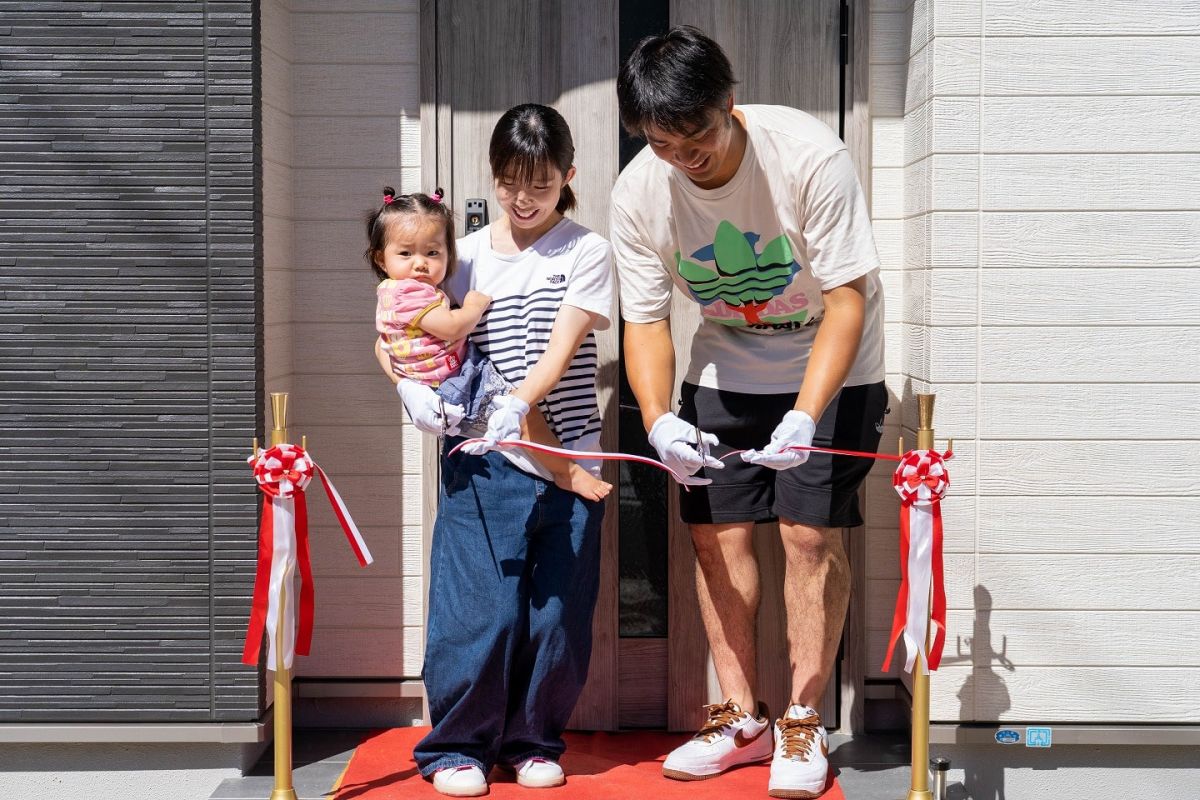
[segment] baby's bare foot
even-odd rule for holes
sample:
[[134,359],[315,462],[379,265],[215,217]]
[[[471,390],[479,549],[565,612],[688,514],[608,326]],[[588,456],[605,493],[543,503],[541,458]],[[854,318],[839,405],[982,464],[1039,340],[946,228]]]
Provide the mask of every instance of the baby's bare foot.
[[597,501],[603,500],[612,490],[612,484],[595,477],[577,464],[571,464],[566,473],[555,475],[555,484],[560,488],[575,493],[588,500]]

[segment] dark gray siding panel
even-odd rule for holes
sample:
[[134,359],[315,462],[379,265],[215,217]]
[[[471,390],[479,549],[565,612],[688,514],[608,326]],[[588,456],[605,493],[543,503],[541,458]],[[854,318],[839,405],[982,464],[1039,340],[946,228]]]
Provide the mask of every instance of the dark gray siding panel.
[[240,645],[252,579],[256,499],[244,460],[259,417],[261,255],[257,245],[256,20],[251,2],[0,2],[0,479],[0,721],[193,721],[253,719],[259,714],[262,694],[256,671],[239,665]]

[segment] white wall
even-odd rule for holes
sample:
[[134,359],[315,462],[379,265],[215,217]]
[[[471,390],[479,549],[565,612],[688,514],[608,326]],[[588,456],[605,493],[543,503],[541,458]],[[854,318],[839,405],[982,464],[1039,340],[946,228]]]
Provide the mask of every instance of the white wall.
[[[905,338],[903,293],[906,263],[904,245],[904,114],[913,0],[872,0],[869,49],[870,101],[872,157],[870,200],[877,247],[882,263],[881,277],[885,293],[886,369],[891,412],[888,416],[880,449],[885,452],[895,452],[902,432],[909,448],[915,443],[912,427],[903,431],[904,399],[912,396],[911,375],[903,358]],[[897,498],[890,481],[894,463],[879,461],[866,482],[866,505],[867,571],[866,579],[867,677],[873,679],[890,677],[880,669],[899,581],[897,550]]]
[[297,675],[311,677],[415,677],[421,668],[423,607],[421,539],[420,438],[403,420],[399,401],[373,358],[375,278],[363,258],[365,213],[380,202],[384,184],[406,191],[419,190],[418,4],[416,0],[355,0],[334,5],[308,0],[263,0],[265,258],[267,267],[267,390],[291,390],[293,440],[307,434],[310,452],[333,478],[375,556],[375,565],[360,570],[319,489],[309,502],[317,600],[316,626],[312,656],[298,660]]
[[[1195,128],[1200,102],[1200,10],[1197,4],[1114,2],[1086,7],[1063,0],[874,0],[872,50],[876,226],[888,266],[902,268],[903,375],[915,391],[927,386],[938,393],[937,432],[956,437],[952,496],[946,503],[951,662],[931,682],[934,719],[1200,722],[1200,709],[1187,690],[1200,676],[1200,530],[1197,382],[1200,377],[1200,136]],[[882,588],[896,571],[893,541],[876,540],[869,570],[880,591],[869,613],[878,626],[891,613]],[[905,408],[905,423],[915,424],[915,409]]]

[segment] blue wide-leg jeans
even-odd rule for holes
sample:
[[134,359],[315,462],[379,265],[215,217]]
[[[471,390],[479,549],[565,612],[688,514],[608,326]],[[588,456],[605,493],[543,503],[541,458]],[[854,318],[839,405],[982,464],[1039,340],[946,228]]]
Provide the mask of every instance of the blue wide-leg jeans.
[[444,455],[462,439],[448,438],[444,445],[438,513],[433,532],[426,646],[423,674],[433,730],[417,744],[413,754],[423,776],[451,766],[476,765],[486,774],[495,763],[515,764],[534,755],[557,760],[566,747],[561,737],[586,680],[591,650],[592,618],[599,582],[602,503],[589,501],[518,469],[496,451],[479,457],[464,454]]

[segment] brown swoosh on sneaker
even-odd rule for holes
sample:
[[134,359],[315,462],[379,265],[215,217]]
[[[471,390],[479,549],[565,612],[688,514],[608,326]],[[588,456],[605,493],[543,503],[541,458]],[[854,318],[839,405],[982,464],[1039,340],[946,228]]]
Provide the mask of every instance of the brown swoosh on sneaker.
[[757,741],[763,734],[769,730],[769,726],[764,726],[757,735],[750,737],[746,737],[744,729],[738,729],[733,738],[735,747],[739,749],[743,748]]

